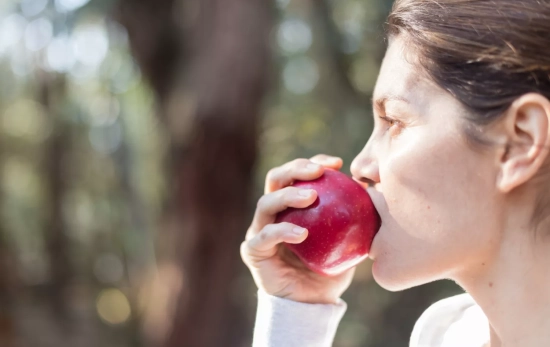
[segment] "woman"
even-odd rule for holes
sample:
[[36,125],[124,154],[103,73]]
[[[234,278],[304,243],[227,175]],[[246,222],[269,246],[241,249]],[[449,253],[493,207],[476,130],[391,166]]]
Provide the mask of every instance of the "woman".
[[[354,179],[365,184],[381,216],[382,225],[372,244],[373,277],[383,287],[394,292],[444,278],[455,280],[468,293],[436,303],[421,316],[414,329],[409,346],[492,346],[550,346],[550,218],[550,41],[550,0],[397,0],[388,20],[388,49],[380,71],[373,98],[375,128],[368,142],[350,166]],[[300,159],[271,170],[267,176],[265,190],[240,252],[259,288],[259,300],[254,346],[330,346],[339,321],[347,307],[340,297],[352,279],[353,269],[335,278],[321,277],[307,270],[279,246],[281,242],[300,243],[307,239],[307,231],[290,224],[273,224],[276,213],[288,207],[304,208],[316,199],[315,191],[303,191],[288,186],[295,180],[311,180],[321,176],[325,167],[339,169],[343,162],[338,158],[321,155],[308,160]]]

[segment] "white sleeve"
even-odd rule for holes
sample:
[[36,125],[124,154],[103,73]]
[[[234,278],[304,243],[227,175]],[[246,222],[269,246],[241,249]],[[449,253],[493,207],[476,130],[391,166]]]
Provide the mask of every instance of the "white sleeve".
[[347,308],[346,303],[340,299],[337,304],[309,304],[297,302],[273,296],[258,290],[258,305],[254,332],[253,347],[331,347],[339,323]]
[[416,323],[413,330],[410,341],[410,347],[478,347],[485,346],[488,342],[490,338],[489,325],[487,318],[481,309],[469,294],[462,294],[438,301],[429,307],[421,316]]

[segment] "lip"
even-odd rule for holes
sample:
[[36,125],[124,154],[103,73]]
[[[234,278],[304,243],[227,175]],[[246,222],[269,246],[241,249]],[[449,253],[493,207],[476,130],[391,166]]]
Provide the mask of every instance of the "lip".
[[380,219],[380,226],[378,230],[375,234],[371,244],[371,248],[368,255],[368,259],[375,260],[376,256],[375,252],[373,252],[373,248],[374,250],[377,236],[379,235],[383,225],[383,218],[379,207],[384,205],[379,202],[383,199],[382,193],[378,190],[376,186],[374,187],[370,186],[365,188],[371,199],[377,212]]
[[352,175],[352,179],[360,185],[361,185],[366,191],[368,187],[369,189],[369,184],[360,180],[353,176]]
[[375,260],[376,256],[374,251],[373,253],[373,251],[377,236],[379,235],[381,227],[378,232],[375,235],[372,241],[368,256],[369,259],[374,260]]

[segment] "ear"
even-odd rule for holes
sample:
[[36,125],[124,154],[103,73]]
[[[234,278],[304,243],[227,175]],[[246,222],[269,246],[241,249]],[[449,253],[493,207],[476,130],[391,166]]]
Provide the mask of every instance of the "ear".
[[497,183],[500,190],[506,193],[525,183],[535,176],[547,158],[550,146],[550,100],[539,94],[531,93],[523,96],[516,100],[506,112],[504,119],[504,129],[506,141],[506,150],[502,152],[500,163],[500,172]]

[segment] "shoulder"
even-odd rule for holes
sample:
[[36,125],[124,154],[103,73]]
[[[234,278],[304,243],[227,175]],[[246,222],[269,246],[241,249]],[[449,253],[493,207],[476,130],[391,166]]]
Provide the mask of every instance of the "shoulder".
[[487,319],[483,312],[470,295],[466,293],[441,300],[431,305],[421,316],[416,323],[410,341],[410,347],[479,347],[486,343],[489,339],[489,327]]

